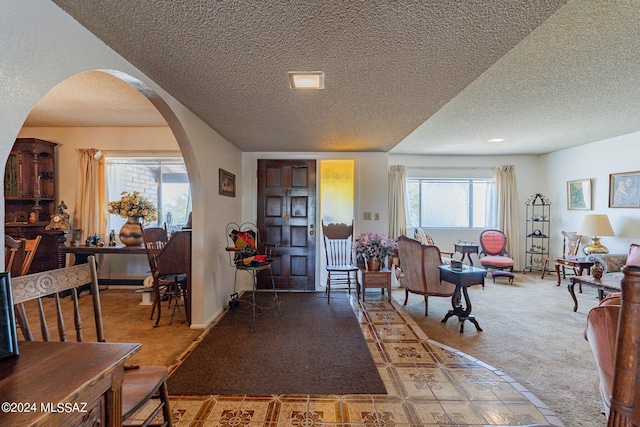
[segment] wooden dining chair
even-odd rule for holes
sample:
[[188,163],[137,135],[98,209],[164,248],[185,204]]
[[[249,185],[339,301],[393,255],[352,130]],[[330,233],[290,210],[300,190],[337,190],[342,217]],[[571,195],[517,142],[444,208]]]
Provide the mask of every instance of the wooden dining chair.
[[352,247],[353,239],[353,220],[351,224],[335,223],[326,224],[322,221],[322,229],[324,241],[324,246],[326,258],[326,269],[327,273],[326,290],[327,297],[330,298],[331,289],[332,285],[342,286],[347,288],[350,294],[352,283],[358,291],[359,284],[357,274],[359,269],[353,260],[353,251]]
[[[30,268],[41,240],[42,236],[38,235],[33,239],[25,239],[15,240],[9,236],[5,236],[5,246],[7,263],[6,270],[10,272],[12,277],[19,277],[27,274]],[[24,334],[24,330],[22,326],[25,315],[23,304],[15,304],[15,314],[17,326]]]
[[153,278],[154,298],[150,319],[152,319],[157,308],[157,317],[153,327],[158,327],[160,320],[163,301],[168,301],[168,307],[171,312],[169,324],[173,322],[174,315],[177,311],[179,317],[183,322],[186,317],[183,313],[182,309],[187,300],[186,290],[187,274],[183,273],[168,274],[164,275],[160,273],[160,269],[158,263],[158,256],[168,241],[168,235],[166,229],[161,227],[152,227],[142,228],[143,242],[146,252],[152,278]]
[[[39,323],[39,333],[31,328],[29,320],[25,315],[22,326],[26,341],[57,341],[66,342],[71,338],[66,335],[75,334],[76,342],[83,342],[85,333],[90,334],[85,330],[79,306],[79,288],[88,284],[91,290],[92,306],[96,340],[100,342],[106,342],[95,261],[95,256],[88,256],[88,263],[11,278],[11,284],[14,304],[22,304],[34,301],[36,314],[32,315]],[[172,426],[169,398],[166,382],[169,370],[163,366],[135,366],[125,368],[121,399],[122,403],[122,421],[135,418],[144,413],[147,417],[144,426],[154,421],[162,410],[162,426]],[[61,293],[70,293],[71,302],[62,301]],[[58,330],[58,336],[54,338],[49,323]],[[72,322],[73,328],[68,331],[65,321]],[[144,410],[136,414],[143,406]]]
[[20,277],[26,257],[26,239],[15,239],[5,234],[5,271],[10,272],[12,277]]

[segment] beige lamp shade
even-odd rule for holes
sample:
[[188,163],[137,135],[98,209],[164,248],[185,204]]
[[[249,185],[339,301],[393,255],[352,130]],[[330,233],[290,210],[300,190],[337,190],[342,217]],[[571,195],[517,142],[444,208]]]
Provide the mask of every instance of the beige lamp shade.
[[592,214],[590,215],[586,215],[582,223],[578,233],[584,235],[592,236],[593,238],[589,245],[585,246],[583,250],[585,254],[600,253],[608,253],[608,249],[600,243],[600,237],[605,236],[615,236],[615,235],[607,215],[605,214]]

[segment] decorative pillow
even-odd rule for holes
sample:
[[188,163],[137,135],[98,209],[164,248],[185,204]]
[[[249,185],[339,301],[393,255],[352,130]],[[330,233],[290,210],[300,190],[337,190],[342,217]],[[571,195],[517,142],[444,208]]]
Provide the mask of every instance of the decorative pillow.
[[234,261],[239,264],[249,265],[254,260],[256,253],[255,232],[252,230],[243,231],[233,230],[230,236],[234,242],[236,249],[240,249],[235,254]]
[[256,233],[252,230],[241,231],[233,230],[231,234],[231,237],[234,242],[236,248],[238,249],[235,254],[234,260],[236,264],[246,266],[257,267],[268,264],[271,262],[265,255],[258,255],[256,248]]
[[640,244],[631,244],[629,250],[628,256],[625,265],[633,265],[640,266]]

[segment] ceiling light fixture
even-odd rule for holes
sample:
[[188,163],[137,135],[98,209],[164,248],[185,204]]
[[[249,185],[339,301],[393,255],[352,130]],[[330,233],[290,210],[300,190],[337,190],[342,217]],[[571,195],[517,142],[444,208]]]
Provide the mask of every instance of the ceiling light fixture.
[[288,72],[290,83],[290,87],[293,89],[324,89],[324,72],[320,71],[301,72],[293,71]]
[[506,140],[503,138],[492,138],[494,139],[490,139],[486,142],[501,142]]

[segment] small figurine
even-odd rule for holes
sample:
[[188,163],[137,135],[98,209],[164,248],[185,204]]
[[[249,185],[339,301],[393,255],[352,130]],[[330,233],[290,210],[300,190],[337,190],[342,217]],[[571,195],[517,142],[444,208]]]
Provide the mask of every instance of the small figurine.
[[116,245],[115,230],[112,229],[110,232],[109,237],[109,241],[108,245],[110,246],[114,246]]

